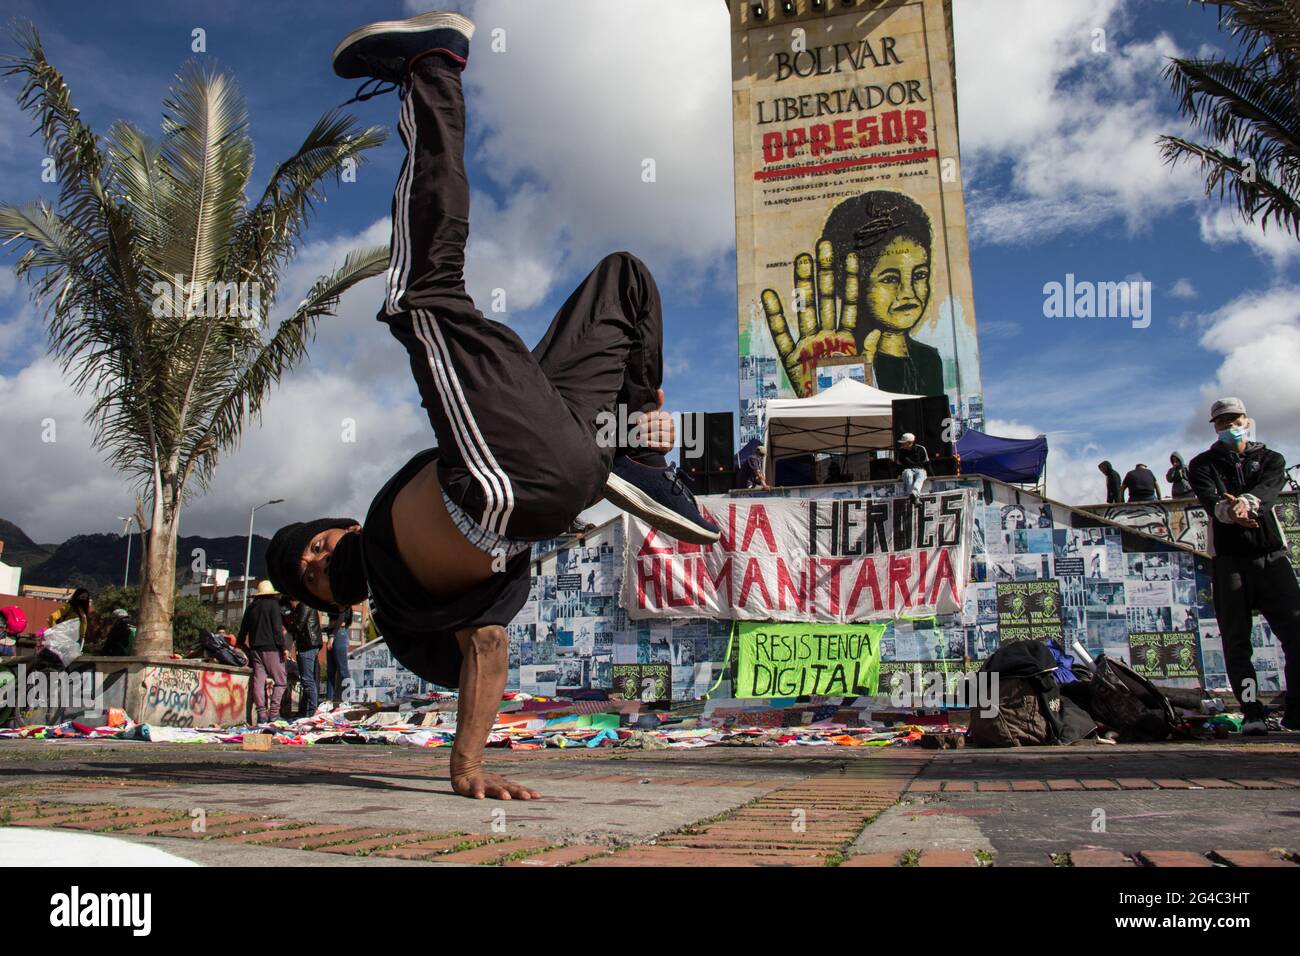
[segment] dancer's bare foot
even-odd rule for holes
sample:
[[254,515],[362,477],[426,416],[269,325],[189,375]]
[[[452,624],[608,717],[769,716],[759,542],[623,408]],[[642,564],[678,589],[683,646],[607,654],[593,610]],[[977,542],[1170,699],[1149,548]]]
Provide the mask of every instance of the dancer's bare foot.
[[542,796],[539,792],[508,779],[498,774],[482,771],[453,775],[451,780],[453,789],[457,794],[474,799],[482,799],[487,798],[505,800],[517,799],[522,800],[538,799]]

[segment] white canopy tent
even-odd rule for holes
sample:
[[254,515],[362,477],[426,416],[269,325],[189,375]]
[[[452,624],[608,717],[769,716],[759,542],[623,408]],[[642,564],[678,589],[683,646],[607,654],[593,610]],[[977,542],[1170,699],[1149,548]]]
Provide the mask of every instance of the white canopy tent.
[[833,453],[847,455],[892,448],[894,444],[892,402],[919,397],[910,395],[886,392],[850,379],[844,379],[814,396],[801,399],[773,399],[766,403],[766,438],[769,479],[774,472],[776,461],[812,453]]

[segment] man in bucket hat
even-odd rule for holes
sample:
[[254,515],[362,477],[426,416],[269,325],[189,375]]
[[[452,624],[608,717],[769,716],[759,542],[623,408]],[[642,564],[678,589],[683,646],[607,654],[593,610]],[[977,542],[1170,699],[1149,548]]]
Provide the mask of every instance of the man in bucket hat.
[[1284,456],[1246,438],[1251,423],[1243,402],[1231,396],[1214,401],[1209,417],[1218,437],[1213,446],[1193,459],[1189,467],[1192,490],[1210,515],[1213,599],[1228,678],[1244,712],[1243,734],[1267,734],[1266,710],[1259,699],[1257,678],[1252,662],[1251,632],[1254,612],[1262,613],[1281,645],[1285,656],[1286,707],[1282,722],[1287,729],[1300,729],[1300,586],[1287,555],[1285,538],[1272,508],[1287,482]]

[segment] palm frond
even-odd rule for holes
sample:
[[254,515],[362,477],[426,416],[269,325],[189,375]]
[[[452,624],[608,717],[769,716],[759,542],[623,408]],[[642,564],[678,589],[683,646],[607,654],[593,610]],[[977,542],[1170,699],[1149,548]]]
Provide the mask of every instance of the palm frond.
[[360,282],[384,273],[388,266],[389,250],[386,245],[351,251],[337,270],[319,278],[291,315],[279,324],[275,333],[246,365],[210,409],[208,423],[192,444],[184,474],[196,470],[205,486],[220,454],[236,446],[245,423],[261,414],[264,401],[273,386],[304,357],[318,320],[334,312],[342,295]]
[[1172,58],[1163,72],[1181,112],[1204,137],[1200,143],[1181,136],[1161,136],[1158,140],[1164,160],[1172,166],[1185,161],[1199,164],[1208,197],[1230,198],[1244,217],[1265,229],[1270,220],[1300,240],[1300,0],[1202,0],[1202,6],[1216,6],[1220,15],[1220,27],[1243,44],[1237,59]]
[[334,110],[325,113],[318,119],[294,154],[276,168],[258,202],[250,209],[231,244],[225,273],[260,281],[269,304],[274,305],[279,272],[292,256],[316,203],[324,198],[322,186],[330,177],[339,182],[346,164],[358,167],[366,160],[368,151],[384,143],[387,134],[378,127],[362,128],[356,117]]
[[1270,219],[1286,232],[1300,236],[1300,202],[1295,197],[1294,190],[1289,192],[1256,170],[1253,183],[1244,179],[1245,163],[1218,150],[1172,136],[1161,136],[1159,140],[1162,158],[1171,165],[1186,160],[1197,162],[1205,179],[1207,197],[1230,198],[1247,221],[1258,222],[1265,231]]

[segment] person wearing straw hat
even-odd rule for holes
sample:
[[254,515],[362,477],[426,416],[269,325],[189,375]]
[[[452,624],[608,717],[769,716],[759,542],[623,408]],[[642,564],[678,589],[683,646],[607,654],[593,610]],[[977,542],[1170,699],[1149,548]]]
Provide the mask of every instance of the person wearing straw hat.
[[[279,714],[287,683],[285,667],[285,629],[278,599],[280,595],[270,580],[262,580],[242,619],[236,643],[248,656],[253,670],[252,693],[257,709],[259,723],[266,723]],[[269,704],[267,697],[267,678],[271,680]]]

